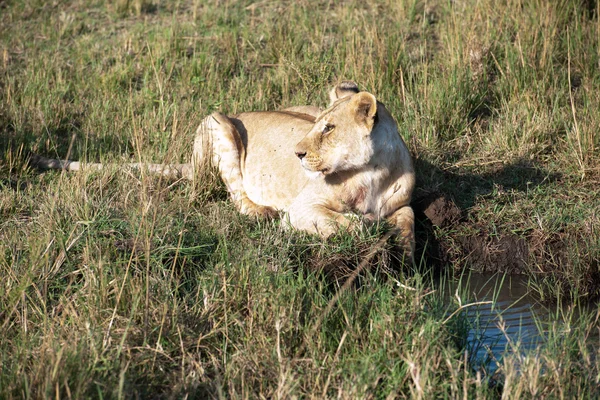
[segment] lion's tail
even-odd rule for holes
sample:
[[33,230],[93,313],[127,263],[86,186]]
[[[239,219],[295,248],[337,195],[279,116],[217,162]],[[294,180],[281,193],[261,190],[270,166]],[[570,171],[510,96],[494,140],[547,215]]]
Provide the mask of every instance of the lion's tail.
[[[144,170],[152,174],[161,175],[170,178],[176,178],[193,179],[193,169],[191,164],[158,164],[136,163],[129,163],[127,164],[119,165],[119,168],[130,170]],[[76,161],[53,159],[48,158],[37,155],[30,157],[30,165],[38,169],[47,170],[53,169],[57,170],[74,171],[79,171],[84,169],[91,170],[100,170],[105,168],[109,165],[98,163],[87,163]]]
[[[224,126],[230,126],[235,129],[227,117],[219,113],[214,113],[204,119],[198,128],[194,143],[192,157],[190,163],[182,164],[161,164],[139,163],[132,163],[113,165],[126,170],[146,171],[152,174],[165,176],[169,178],[193,180],[198,171],[213,161],[212,140],[215,131],[220,132]],[[114,166],[100,163],[90,163],[68,160],[52,159],[37,155],[31,155],[29,164],[34,167],[43,170],[52,170],[79,171],[84,169],[91,170],[99,170]],[[218,165],[217,159],[214,165]],[[240,143],[237,147],[242,147]],[[236,159],[240,159],[239,155]]]

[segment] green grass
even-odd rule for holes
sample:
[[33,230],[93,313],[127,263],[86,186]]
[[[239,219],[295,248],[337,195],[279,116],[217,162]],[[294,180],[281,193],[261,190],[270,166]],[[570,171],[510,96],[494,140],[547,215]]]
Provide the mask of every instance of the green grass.
[[[113,169],[72,174],[35,172],[27,165],[28,154],[104,162],[183,162],[189,157],[195,128],[203,117],[215,110],[231,113],[307,104],[326,106],[328,89],[340,79],[351,79],[378,97],[398,120],[400,131],[415,158],[418,178],[416,200],[438,192],[457,204],[462,218],[447,225],[432,226],[422,219],[422,229],[447,255],[443,269],[511,269],[491,262],[504,243],[521,240],[528,249],[518,267],[544,299],[580,303],[597,297],[600,280],[600,134],[600,9],[596,2],[440,1],[307,2],[168,1],[6,1],[0,4],[0,277],[0,397],[229,397],[456,398],[496,398],[503,392],[507,398],[582,398],[598,396],[599,357],[587,338],[598,322],[587,317],[555,327],[547,344],[525,360],[503,359],[496,386],[466,363],[461,315],[445,320],[459,306],[443,304],[438,293],[429,294],[433,261],[426,252],[418,269],[399,269],[391,247],[378,252],[355,288],[345,291],[319,327],[316,323],[337,291],[336,279],[358,266],[386,228],[372,228],[355,237],[343,233],[327,243],[283,228],[279,222],[254,221],[237,214],[215,172],[206,170],[195,182],[175,182]],[[487,259],[470,250],[476,236]],[[395,278],[411,289],[396,287]]]

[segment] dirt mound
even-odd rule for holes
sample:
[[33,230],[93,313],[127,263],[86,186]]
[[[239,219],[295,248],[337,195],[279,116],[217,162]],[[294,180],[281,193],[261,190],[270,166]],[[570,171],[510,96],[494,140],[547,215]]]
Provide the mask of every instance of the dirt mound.
[[417,205],[417,207],[421,207],[423,213],[429,220],[432,226],[445,227],[457,222],[461,219],[462,215],[461,211],[452,200],[449,199],[442,195],[435,193],[421,200]]
[[494,272],[523,273],[527,265],[527,261],[529,257],[529,246],[526,240],[513,235],[495,236],[491,236],[485,232],[482,232],[476,236],[462,237],[460,241],[461,246],[466,258],[471,265],[478,270]]
[[[416,200],[413,204],[417,220],[417,234],[418,246],[424,259],[428,262],[444,266],[448,264],[466,264],[475,270],[486,271],[517,273],[523,273],[529,256],[529,245],[525,239],[512,234],[492,235],[481,227],[473,226],[474,235],[454,235],[447,233],[452,230],[445,229],[463,223],[463,213],[453,200],[443,194],[435,192]],[[444,227],[445,234],[439,230]]]

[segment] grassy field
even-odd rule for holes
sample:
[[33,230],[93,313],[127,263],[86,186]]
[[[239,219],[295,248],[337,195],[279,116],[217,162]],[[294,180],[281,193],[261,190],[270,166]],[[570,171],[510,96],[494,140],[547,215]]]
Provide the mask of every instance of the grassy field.
[[[600,356],[588,339],[597,328],[597,313],[575,320],[572,306],[600,297],[600,7],[596,1],[321,1],[162,1],[156,0],[74,1],[0,0],[0,367],[0,398],[164,398],[591,398],[600,396]],[[195,128],[203,117],[215,110],[231,113],[308,104],[326,106],[328,89],[341,79],[351,79],[378,97],[398,120],[400,131],[414,156],[418,179],[414,205],[417,212],[418,267],[399,268],[393,248],[386,247],[367,260],[370,267],[350,290],[339,291],[338,278],[364,261],[383,233],[377,227],[353,237],[343,233],[326,242],[282,228],[278,221],[256,221],[237,214],[216,174],[208,168],[195,182],[173,181],[112,168],[71,174],[33,171],[28,164],[30,154],[112,163],[188,161]],[[503,359],[494,378],[474,369],[469,360],[460,304],[444,304],[431,279],[440,269],[451,273],[469,269],[525,273],[542,300],[559,301],[558,324],[550,328],[547,343],[528,357],[517,353]]]

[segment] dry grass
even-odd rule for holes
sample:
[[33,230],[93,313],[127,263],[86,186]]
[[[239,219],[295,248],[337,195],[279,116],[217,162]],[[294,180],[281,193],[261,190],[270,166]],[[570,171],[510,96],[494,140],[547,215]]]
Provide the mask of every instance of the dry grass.
[[453,268],[464,269],[475,264],[463,248],[464,238],[514,235],[532,246],[525,270],[547,298],[595,297],[600,277],[599,191],[600,28],[598,2],[442,1],[307,2],[164,1],[5,1],[0,6],[0,254],[1,398],[85,397],[366,398],[590,398],[598,396],[598,356],[586,347],[595,319],[566,322],[536,356],[502,361],[497,386],[466,363],[460,317],[445,319],[456,307],[443,304],[427,279],[431,260],[425,259],[418,271],[397,271],[392,249],[386,248],[373,259],[373,271],[361,276],[359,288],[343,292],[325,319],[323,313],[336,291],[336,281],[319,272],[353,270],[386,229],[365,230],[359,237],[343,234],[326,243],[283,229],[278,222],[252,221],[236,213],[214,171],[207,171],[194,182],[174,182],[112,169],[74,174],[33,172],[26,163],[30,152],[82,160],[180,162],[188,158],[194,130],[201,118],[216,109],[231,113],[306,104],[325,105],[327,88],[338,79],[353,79],[387,104],[417,161],[419,184],[417,199],[438,191],[453,199],[464,215],[458,224],[431,228],[432,239],[453,245]]

